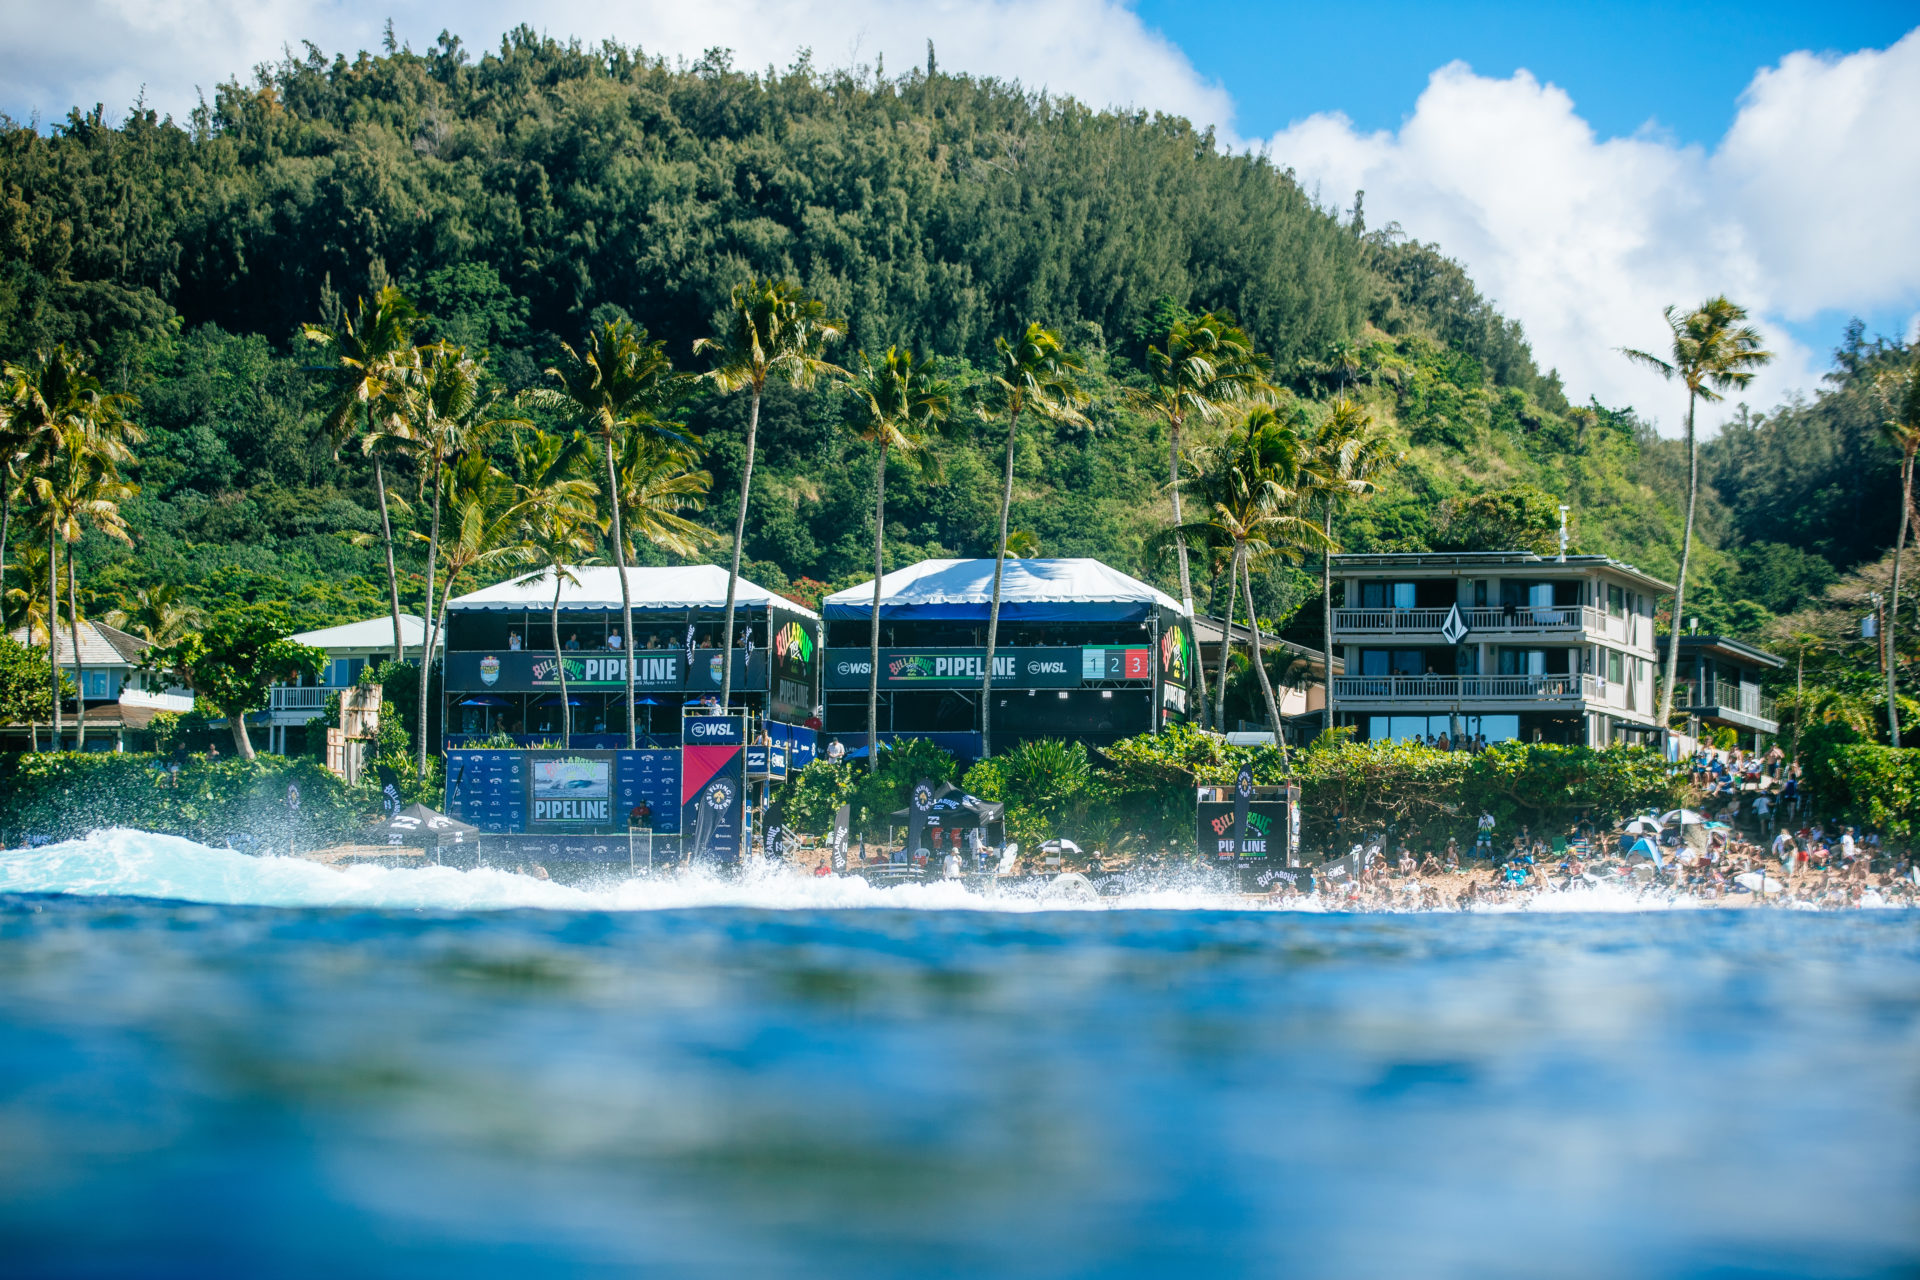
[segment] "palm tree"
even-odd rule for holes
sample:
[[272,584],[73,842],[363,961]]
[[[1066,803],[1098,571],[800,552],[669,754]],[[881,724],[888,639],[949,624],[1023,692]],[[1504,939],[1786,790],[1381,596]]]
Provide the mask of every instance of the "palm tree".
[[[413,364],[412,331],[419,318],[412,305],[397,288],[390,285],[379,290],[371,306],[361,297],[354,316],[345,318],[337,331],[313,324],[302,328],[307,340],[332,349],[335,385],[325,421],[337,458],[340,445],[357,432],[361,433],[363,451],[373,462],[390,594],[395,663],[406,661],[400,625],[400,598],[389,499],[384,477],[383,453],[395,437],[404,437],[404,421],[395,414],[393,402],[407,369]],[[422,652],[423,668],[431,655]]]
[[69,548],[66,558],[68,619],[74,681],[77,693],[76,749],[85,749],[85,691],[75,557],[71,549],[80,541],[88,524],[131,547],[132,541],[120,512],[120,503],[132,497],[138,489],[120,478],[108,452],[102,450],[96,437],[71,433],[60,456],[33,478],[33,491],[52,535]]
[[[635,432],[628,434],[616,462],[617,505],[626,542],[621,554],[627,560],[637,559],[637,547],[644,542],[678,557],[691,558],[719,536],[682,513],[700,509],[711,486],[711,473],[695,468],[699,450]],[[634,701],[630,695],[626,712],[631,732],[637,733]]]
[[951,410],[952,388],[931,360],[916,362],[913,352],[890,346],[877,365],[862,351],[852,390],[856,398],[855,431],[859,438],[877,447],[874,549],[874,585],[870,630],[867,760],[869,772],[877,771],[877,706],[881,601],[884,566],[885,484],[889,452],[920,458],[932,456],[923,452],[932,431],[945,422]]
[[157,584],[135,589],[130,598],[123,597],[118,607],[106,614],[103,620],[109,625],[158,645],[172,644],[201,625],[204,619],[203,611],[183,601],[180,587],[172,584]]
[[598,545],[597,488],[573,473],[579,455],[568,438],[535,430],[516,444],[519,504],[525,520],[525,542],[533,562],[554,574],[554,595],[550,613],[552,645],[562,710],[563,742],[570,745],[572,720],[558,620],[563,585],[579,581],[571,569],[594,561]]
[[[133,460],[132,447],[143,435],[124,415],[137,403],[131,396],[107,393],[87,369],[85,360],[57,347],[8,370],[6,402],[11,451],[7,462],[19,461],[27,478],[26,492],[37,507],[47,538],[48,658],[53,700],[54,744],[57,750],[61,733],[60,680],[57,658],[59,543],[77,543],[89,521],[121,540],[128,540],[117,504],[135,491],[119,477],[118,467]],[[83,687],[78,631],[77,589],[69,562],[69,620],[77,683]],[[84,744],[84,714],[78,728],[80,746]]]
[[1678,671],[1679,643],[1699,484],[1695,413],[1696,401],[1719,402],[1724,392],[1745,387],[1773,355],[1762,348],[1760,332],[1744,323],[1748,312],[1722,295],[1710,299],[1689,313],[1670,305],[1663,313],[1672,335],[1670,360],[1636,349],[1621,349],[1630,360],[1654,370],[1667,380],[1680,379],[1688,389],[1686,433],[1689,470],[1682,553],[1673,607],[1666,677],[1661,700],[1658,723],[1665,731],[1671,716],[1674,687]]
[[[1169,483],[1175,528],[1183,525],[1180,484],[1181,433],[1191,418],[1207,424],[1220,419],[1223,405],[1244,399],[1264,385],[1271,361],[1255,352],[1250,337],[1229,319],[1210,313],[1174,320],[1158,346],[1147,345],[1146,362],[1151,388],[1130,393],[1134,405],[1158,416],[1167,423],[1169,446]],[[1174,539],[1183,607],[1191,618],[1194,604],[1186,539]],[[1204,724],[1207,715],[1205,682],[1202,675],[1200,717]]]
[[723,638],[721,707],[730,706],[735,601],[762,399],[768,381],[776,378],[797,389],[811,387],[822,377],[844,377],[845,371],[827,362],[822,355],[826,344],[845,335],[845,322],[827,318],[824,304],[790,281],[755,280],[733,288],[723,330],[715,337],[695,340],[694,352],[714,351],[717,365],[707,376],[723,393],[750,392],[750,404],[745,456],[729,572]]
[[395,383],[395,416],[405,424],[403,438],[415,456],[423,498],[429,502],[423,648],[418,673],[418,701],[415,730],[416,768],[425,772],[427,709],[430,666],[439,644],[439,634],[433,627],[436,572],[439,563],[443,481],[448,463],[454,456],[479,448],[500,428],[525,425],[522,419],[501,413],[499,403],[484,396],[482,368],[460,347],[442,343],[413,349],[411,358],[399,365]]
[[16,628],[25,628],[29,645],[49,643],[51,634],[45,586],[47,576],[46,551],[30,543],[17,548],[0,581],[0,604],[4,605],[5,628],[9,632]]
[[663,342],[650,339],[646,331],[625,320],[609,322],[590,333],[581,353],[562,343],[563,358],[546,372],[560,383],[559,388],[534,392],[531,402],[570,413],[602,450],[607,482],[601,491],[607,502],[621,589],[629,734],[629,749],[638,746],[631,710],[634,694],[632,604],[627,572],[627,546],[621,504],[613,497],[620,491],[616,459],[633,435],[649,436],[668,445],[691,448],[698,444],[670,414],[690,390],[690,379],[674,372]]
[[1310,467],[1313,489],[1320,499],[1323,541],[1322,552],[1323,676],[1326,690],[1323,724],[1329,732],[1335,725],[1334,700],[1331,556],[1336,548],[1332,531],[1337,510],[1347,503],[1375,491],[1374,474],[1400,460],[1366,408],[1344,396],[1332,402],[1312,441]]
[[[1211,508],[1203,519],[1168,529],[1154,539],[1157,544],[1188,536],[1201,540],[1225,539],[1232,546],[1228,572],[1233,586],[1244,593],[1248,611],[1253,662],[1283,763],[1287,757],[1278,705],[1261,650],[1261,632],[1252,590],[1251,571],[1254,564],[1285,553],[1324,548],[1326,540],[1311,518],[1301,513],[1314,480],[1309,470],[1311,445],[1267,406],[1256,406],[1248,413],[1242,430],[1208,457],[1199,470]],[[1228,665],[1223,648],[1222,671]]]
[[996,337],[993,365],[987,386],[990,411],[1006,414],[1007,430],[1003,484],[982,690],[982,757],[991,757],[991,707],[992,675],[1008,539],[1015,450],[1021,417],[1029,412],[1047,421],[1086,423],[1077,406],[1086,400],[1074,379],[1085,370],[1081,358],[1065,349],[1057,334],[1033,321],[1016,341]]
[[1037,535],[1029,530],[1009,530],[1005,543],[1006,554],[1009,558],[1020,559],[1038,558],[1041,553],[1041,544]]
[[1882,371],[1876,379],[1876,390],[1887,412],[1881,429],[1901,453],[1902,508],[1899,522],[1891,587],[1891,600],[1888,618],[1887,707],[1890,745],[1901,745],[1896,695],[1897,648],[1894,642],[1897,631],[1903,554],[1913,503],[1913,483],[1916,452],[1920,452],[1920,355],[1900,366]]
[[526,524],[529,501],[511,479],[477,449],[455,458],[446,477],[445,565],[447,573],[436,616],[424,620],[437,633],[444,631],[447,609],[461,578],[467,573],[495,566],[519,566],[537,557],[529,547]]

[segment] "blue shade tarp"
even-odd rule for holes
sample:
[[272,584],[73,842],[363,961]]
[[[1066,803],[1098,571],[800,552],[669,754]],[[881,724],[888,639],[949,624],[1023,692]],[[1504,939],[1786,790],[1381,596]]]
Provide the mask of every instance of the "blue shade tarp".
[[[1007,559],[1002,582],[1001,623],[1053,623],[1103,621],[1145,621],[1163,610],[1182,613],[1179,603],[1157,589],[1091,558]],[[991,611],[994,559],[930,559],[885,575],[881,582],[883,618],[897,621],[986,620]],[[868,582],[831,595],[821,603],[828,620],[866,620],[872,611],[873,581]]]
[[455,705],[466,707],[506,707],[512,704],[505,699],[489,695],[480,695],[462,700]]

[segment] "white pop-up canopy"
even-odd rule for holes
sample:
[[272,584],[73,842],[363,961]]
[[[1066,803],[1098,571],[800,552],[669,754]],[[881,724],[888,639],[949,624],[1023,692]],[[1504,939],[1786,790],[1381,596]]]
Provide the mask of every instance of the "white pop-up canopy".
[[[728,571],[713,565],[655,567],[629,567],[626,571],[631,603],[636,610],[725,609]],[[453,599],[447,607],[453,612],[547,610],[553,606],[555,581],[552,570],[542,569]],[[618,611],[623,606],[619,570],[616,566],[571,567],[572,581],[561,581],[559,603],[561,611]],[[815,612],[742,577],[737,583],[736,604],[741,607],[776,606],[782,610],[817,620]]]
[[[1143,619],[1161,610],[1185,616],[1179,602],[1155,588],[1091,558],[1011,559],[1006,560],[1002,578],[1000,618],[1005,622],[1121,621]],[[882,617],[895,620],[985,620],[991,607],[995,559],[930,559],[889,573],[880,580]],[[828,619],[866,619],[873,604],[873,581],[827,596],[821,604]]]

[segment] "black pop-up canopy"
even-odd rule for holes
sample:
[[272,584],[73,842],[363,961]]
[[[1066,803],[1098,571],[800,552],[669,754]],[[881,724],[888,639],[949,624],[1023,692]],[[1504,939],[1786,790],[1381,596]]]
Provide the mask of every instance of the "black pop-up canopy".
[[419,845],[431,848],[444,844],[460,844],[480,834],[478,828],[451,818],[420,804],[416,803],[383,820],[376,828],[389,845]]
[[[927,823],[949,829],[968,829],[998,824],[1003,820],[1004,806],[961,791],[950,783],[942,783],[935,793],[927,814]],[[913,813],[910,807],[893,812],[890,819],[897,824],[909,824]]]

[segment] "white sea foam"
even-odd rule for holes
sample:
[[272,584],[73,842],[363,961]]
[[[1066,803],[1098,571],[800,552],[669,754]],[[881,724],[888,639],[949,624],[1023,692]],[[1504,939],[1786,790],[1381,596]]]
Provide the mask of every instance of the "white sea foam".
[[[873,885],[857,875],[821,878],[780,867],[726,877],[696,872],[641,878],[610,877],[597,884],[567,885],[501,869],[389,868],[369,865],[329,866],[294,857],[262,857],[213,848],[179,837],[114,828],[41,848],[0,851],[0,892],[139,897],[221,904],[284,907],[356,907],[450,911],[519,909],[592,910],[655,910],[726,906],[779,910],[872,908],[1007,911],[1094,910],[1324,910],[1321,899],[1272,900],[1225,894],[1208,887],[1170,887],[1106,898],[1060,892],[1045,884],[1011,884],[981,893],[958,883]],[[1475,912],[1624,912],[1697,907],[1691,898],[1600,886],[1568,892],[1543,892],[1509,902],[1475,904]]]

